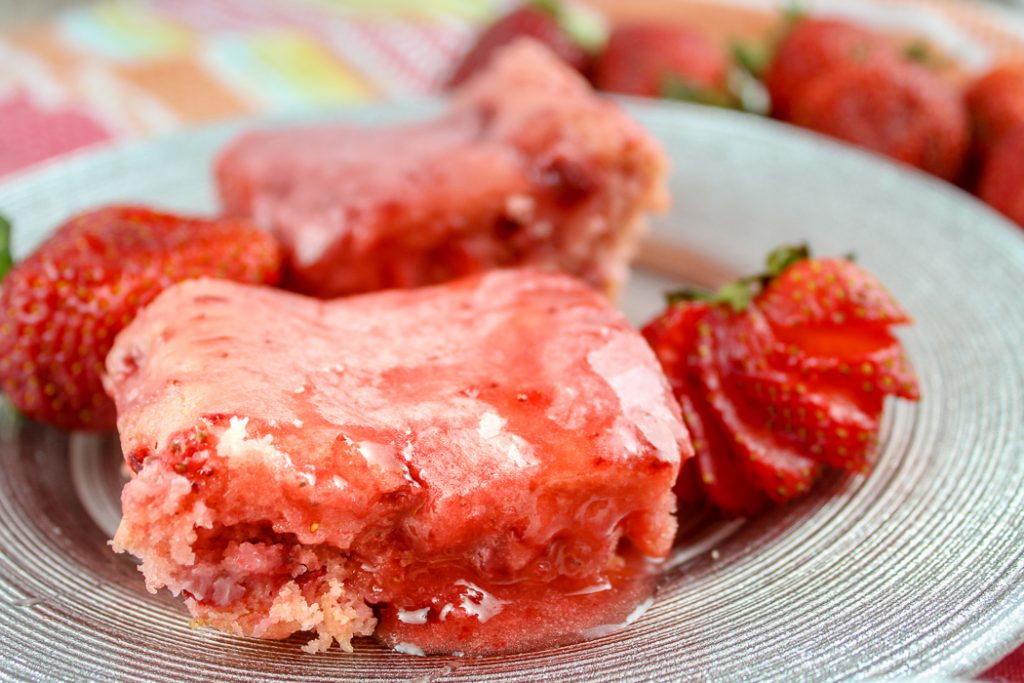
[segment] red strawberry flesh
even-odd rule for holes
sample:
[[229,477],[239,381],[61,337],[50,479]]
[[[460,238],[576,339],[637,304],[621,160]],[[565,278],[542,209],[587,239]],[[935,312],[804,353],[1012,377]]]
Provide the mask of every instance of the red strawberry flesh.
[[807,491],[820,474],[820,465],[812,459],[799,453],[757,418],[751,404],[732,389],[722,371],[723,359],[714,349],[720,347],[721,338],[715,346],[705,341],[698,346],[696,375],[708,404],[724,431],[731,436],[736,454],[743,458],[742,465],[752,481],[767,497],[776,502],[784,502]]
[[878,414],[864,412],[850,393],[838,388],[820,384],[811,389],[797,377],[776,371],[767,371],[753,375],[736,375],[732,381],[754,407],[769,429],[798,446],[806,447],[808,455],[818,461],[852,471],[864,471],[870,463],[872,447],[879,427]]
[[703,486],[712,503],[723,510],[735,514],[754,514],[763,507],[764,499],[760,491],[751,481],[746,472],[743,464],[736,456],[725,433],[710,413],[711,409],[696,393],[701,390],[695,384],[678,396],[686,424],[690,432],[695,454],[694,460],[699,478],[699,485]]

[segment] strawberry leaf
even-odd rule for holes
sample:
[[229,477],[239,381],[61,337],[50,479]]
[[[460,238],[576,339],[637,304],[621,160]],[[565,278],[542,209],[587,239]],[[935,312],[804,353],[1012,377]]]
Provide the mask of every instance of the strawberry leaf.
[[543,12],[551,17],[556,21],[563,32],[575,43],[587,53],[595,54],[603,48],[608,36],[608,26],[602,15],[588,8],[558,0],[530,0],[529,4],[536,9]]
[[730,45],[730,52],[733,59],[739,67],[752,76],[760,78],[766,70],[772,56],[771,51],[768,46],[751,42],[733,41]]
[[712,89],[697,86],[673,74],[666,74],[662,81],[661,94],[663,98],[712,106],[732,108],[733,104],[725,94]]
[[736,312],[741,312],[747,309],[754,295],[754,289],[751,282],[747,279],[740,279],[727,284],[722,287],[716,292],[715,297],[718,303],[722,303],[729,306]]
[[787,27],[792,27],[792,25],[809,17],[810,13],[805,3],[796,0],[786,3],[782,11],[783,20]]
[[696,301],[714,302],[714,294],[705,290],[694,288],[685,288],[666,293],[666,298],[668,305]]
[[701,301],[709,303],[729,306],[734,312],[741,312],[747,308],[756,293],[756,286],[760,280],[760,276],[741,278],[724,285],[714,292],[693,288],[687,288],[670,292],[666,296],[669,305],[686,302]]
[[771,103],[769,94],[763,82],[756,76],[752,74],[742,67],[736,66],[730,70],[729,79],[729,90],[733,97],[738,103],[738,108],[744,112],[762,116],[767,116],[770,112]]
[[562,3],[558,0],[531,0],[528,4],[532,7],[548,15],[552,18],[557,20],[561,18],[563,11]]
[[12,229],[10,221],[0,214],[0,281],[2,281],[13,265],[13,261],[11,253],[11,233]]
[[923,39],[917,39],[906,46],[903,51],[903,56],[910,61],[919,63],[926,66],[931,65],[934,59],[933,51],[929,43]]
[[739,278],[724,285],[714,292],[693,288],[687,288],[670,292],[666,296],[669,305],[685,302],[700,301],[729,306],[733,311],[738,313],[746,310],[755,296],[761,292],[771,281],[781,275],[784,271],[797,262],[810,258],[810,250],[807,244],[780,246],[770,252],[766,260],[766,270],[761,273]]
[[785,245],[778,247],[768,254],[766,261],[766,270],[765,277],[772,278],[779,276],[788,268],[792,265],[800,261],[810,258],[810,250],[807,243],[796,245]]

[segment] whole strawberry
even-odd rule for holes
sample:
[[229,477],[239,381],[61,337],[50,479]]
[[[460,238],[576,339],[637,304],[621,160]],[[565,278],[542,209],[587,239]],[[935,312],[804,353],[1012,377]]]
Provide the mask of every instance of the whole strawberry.
[[960,98],[954,89],[924,67],[911,63],[892,60],[877,60],[867,64],[840,67],[819,76],[800,90],[791,103],[790,122],[896,159],[947,180],[954,180],[959,176],[967,156],[970,134],[967,114]]
[[805,248],[783,248],[771,254],[765,274],[737,281],[714,294],[690,291],[679,293],[666,311],[644,328],[644,334],[655,351],[672,386],[693,439],[695,471],[683,472],[677,490],[683,503],[703,499],[732,514],[753,514],[769,502],[783,503],[809,490],[825,466],[861,473],[870,467],[875,457],[884,398],[892,395],[915,401],[919,395],[917,383],[900,343],[889,329],[910,320],[886,290],[866,272],[844,259],[810,259]]
[[448,87],[456,87],[465,81],[490,60],[496,50],[520,38],[529,37],[543,44],[573,68],[581,72],[587,68],[589,60],[588,52],[580,43],[578,37],[571,35],[566,26],[568,19],[567,11],[557,0],[539,1],[535,0],[502,17],[483,31],[459,63],[447,82]]
[[984,164],[978,190],[981,199],[1024,228],[1024,122],[1022,124],[1002,137],[992,148]]
[[685,27],[656,24],[634,23],[614,27],[603,50],[595,63],[594,80],[596,87],[602,90],[649,97],[660,97],[672,95],[674,89],[687,88],[696,95],[706,94],[709,98],[724,92],[727,84],[728,61],[724,52],[703,34]]
[[1024,124],[1024,64],[1006,64],[998,67],[987,73],[971,84],[965,95],[965,101],[969,110],[975,136],[975,142],[982,157],[986,156],[996,145],[1014,129]]
[[763,77],[771,99],[772,114],[779,119],[789,120],[793,101],[802,89],[819,76],[838,67],[868,63],[880,59],[896,59],[896,50],[879,35],[857,25],[838,20],[802,18],[796,21],[780,41]]
[[141,207],[113,206],[77,215],[66,222],[28,258],[14,266],[3,280],[0,293],[0,387],[16,407],[27,416],[68,429],[101,430],[115,426],[115,408],[102,389],[101,378],[105,357],[119,331],[132,320],[137,311],[173,282],[206,275],[254,283],[276,283],[280,274],[280,249],[272,237],[246,223],[230,220],[215,221],[182,217]]

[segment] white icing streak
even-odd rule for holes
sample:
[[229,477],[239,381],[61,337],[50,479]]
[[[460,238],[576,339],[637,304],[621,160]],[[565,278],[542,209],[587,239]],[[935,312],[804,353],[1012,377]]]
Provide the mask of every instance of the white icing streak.
[[607,591],[612,589],[612,585],[608,579],[605,579],[597,584],[592,585],[570,593],[566,593],[567,596],[582,596]]
[[481,418],[478,428],[478,432],[483,439],[491,439],[497,437],[502,431],[508,420],[506,420],[493,411],[487,411]]
[[502,611],[507,602],[497,598],[473,583],[460,579],[454,584],[466,588],[460,599],[460,606],[467,615],[474,616],[483,624]]
[[273,435],[267,434],[259,438],[250,438],[247,431],[249,419],[232,416],[228,427],[220,436],[217,447],[218,453],[229,460],[260,460],[268,464],[284,468],[294,468],[294,464],[289,456],[273,446]]
[[[593,370],[605,380],[618,397],[623,414],[653,447],[658,458],[668,462],[678,462],[680,458],[679,442],[686,438],[682,424],[669,407],[666,396],[666,387],[662,376],[638,354],[637,341],[632,335],[616,334],[604,346],[589,353],[587,359]],[[629,432],[618,429],[626,447],[630,445]]]
[[429,606],[416,610],[410,610],[398,609],[397,614],[398,620],[403,623],[410,624],[426,624],[430,610]]
[[596,638],[611,634],[624,628],[636,622],[654,603],[654,597],[649,597],[644,601],[637,605],[632,612],[628,615],[622,623],[616,624],[606,624],[593,627],[584,630],[581,634],[584,638]]
[[393,647],[394,651],[404,654],[422,657],[426,655],[423,649],[416,645],[411,643],[400,642]]

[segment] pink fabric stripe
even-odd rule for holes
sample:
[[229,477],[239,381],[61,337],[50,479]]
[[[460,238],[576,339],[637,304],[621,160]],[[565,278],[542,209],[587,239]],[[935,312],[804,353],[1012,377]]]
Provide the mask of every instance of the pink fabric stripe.
[[37,108],[23,94],[0,104],[0,130],[4,131],[4,141],[0,148],[0,176],[63,153],[109,139],[112,135],[100,123],[81,110],[67,109],[48,111]]
[[402,50],[398,49],[381,31],[378,25],[373,22],[366,21],[354,22],[357,29],[383,58],[394,67],[406,78],[414,84],[421,87],[430,82],[430,77],[419,70],[415,64],[404,55]]

